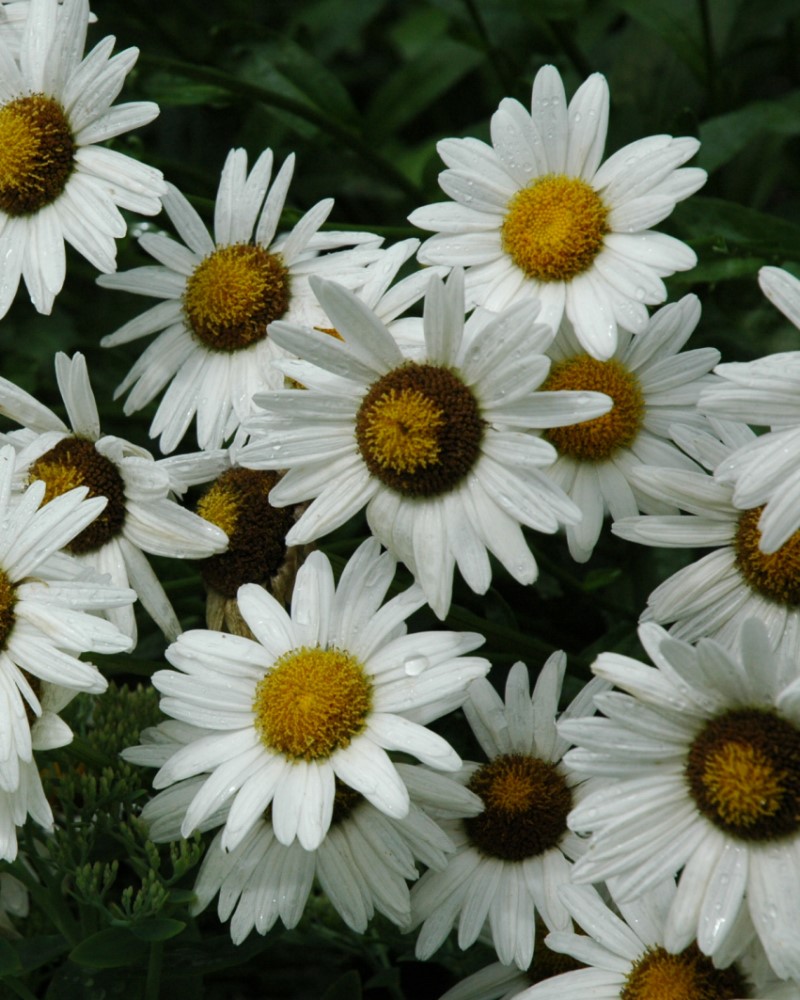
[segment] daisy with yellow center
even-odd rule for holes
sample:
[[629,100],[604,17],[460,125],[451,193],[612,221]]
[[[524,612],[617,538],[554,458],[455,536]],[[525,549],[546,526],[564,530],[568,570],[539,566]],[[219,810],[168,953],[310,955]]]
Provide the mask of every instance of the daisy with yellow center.
[[530,113],[516,100],[504,98],[491,120],[491,146],[472,138],[442,140],[437,147],[447,167],[439,176],[440,187],[454,201],[425,206],[411,213],[410,222],[437,233],[423,244],[418,257],[421,263],[466,267],[467,303],[499,311],[520,300],[538,299],[541,303],[540,320],[557,330],[564,316],[572,323],[582,350],[604,362],[615,355],[619,329],[639,333],[648,325],[647,305],[662,303],[667,296],[662,277],[693,267],[697,257],[684,243],[650,229],[668,216],[676,204],[701,187],[707,176],[702,169],[681,167],[699,148],[696,139],[656,136],[630,143],[601,164],[607,129],[609,96],[605,77],[594,73],[567,104],[561,77],[553,66],[544,66],[534,79]]
[[[253,930],[264,935],[280,920],[287,929],[298,925],[316,884],[346,925],[361,934],[377,911],[399,926],[408,924],[410,909],[408,882],[419,877],[418,862],[436,870],[443,868],[454,845],[437,823],[424,810],[432,806],[462,817],[480,811],[480,801],[457,781],[429,769],[408,764],[395,765],[410,794],[408,815],[397,819],[374,807],[365,797],[336,779],[331,825],[318,848],[308,851],[296,840],[287,846],[277,839],[272,825],[272,807],[266,809],[237,847],[227,851],[222,844],[223,831],[218,832],[207,851],[194,886],[193,913],[200,913],[220,894],[217,910],[220,921],[229,922],[232,941],[240,945]],[[207,776],[200,775],[180,781],[159,793],[146,804],[141,814],[150,838],[157,843],[179,840],[182,816]],[[122,751],[125,760],[157,767],[193,739],[210,735],[210,731],[170,720],[143,732],[141,745]],[[202,831],[223,825],[231,804],[230,800],[201,824]]]
[[614,520],[640,513],[665,513],[668,508],[639,489],[632,473],[643,464],[688,470],[698,468],[669,438],[669,428],[676,423],[703,429],[708,423],[696,410],[696,400],[709,380],[709,372],[719,358],[719,351],[709,348],[681,352],[701,316],[697,297],[690,295],[657,311],[642,332],[635,336],[621,330],[616,351],[611,358],[602,362],[583,351],[571,326],[566,320],[547,354],[554,360],[548,377],[541,389],[547,391],[577,390],[603,392],[614,401],[610,412],[587,422],[546,430],[543,437],[558,450],[557,460],[546,473],[583,511],[579,523],[565,527],[571,556],[581,563],[589,559],[601,533],[604,517],[608,512]]
[[536,579],[537,567],[521,529],[522,525],[550,533],[579,519],[579,509],[540,471],[556,457],[555,448],[538,435],[542,429],[573,424],[606,413],[612,400],[595,391],[537,392],[550,368],[544,353],[553,338],[551,330],[534,323],[536,304],[522,303],[495,317],[474,316],[464,323],[463,273],[457,269],[445,283],[430,277],[423,318],[424,348],[409,339],[402,347],[378,315],[356,296],[332,282],[313,280],[314,291],[344,340],[285,323],[276,323],[272,337],[303,360],[280,366],[308,388],[259,395],[255,401],[266,411],[246,424],[252,438],[236,458],[245,468],[289,470],[269,496],[278,506],[314,499],[286,537],[290,544],[307,543],[336,528],[365,505],[371,533],[410,568],[437,616],[444,617],[450,605],[455,565],[474,592],[485,593],[491,581],[490,552],[524,585]]
[[[572,811],[567,822],[572,830],[593,833],[586,852],[572,871],[575,882],[613,878],[617,902],[637,898],[667,876],[680,873],[677,893],[666,911],[663,943],[668,952],[683,952],[695,939],[701,952],[723,967],[743,949],[736,929],[751,921],[776,976],[800,978],[800,909],[800,698],[800,674],[796,656],[773,652],[763,622],[749,617],[727,649],[713,640],[700,640],[695,647],[668,636],[658,625],[642,625],[639,638],[656,666],[651,667],[615,653],[602,653],[592,670],[628,693],[606,692],[594,698],[604,718],[572,720],[559,725],[559,733],[577,744],[564,761],[578,775],[594,775],[605,783]],[[642,972],[628,995],[638,1000],[652,976]]]
[[468,683],[488,672],[488,660],[461,655],[483,643],[481,635],[445,632],[405,634],[404,619],[424,604],[424,595],[416,585],[381,606],[395,571],[395,561],[371,538],[353,554],[335,587],[330,562],[321,552],[312,553],[297,574],[290,615],[268,592],[252,584],[241,587],[238,596],[240,611],[254,638],[196,630],[183,633],[165,654],[175,669],[157,672],[152,680],[162,694],[161,709],[173,718],[214,732],[183,745],[162,765],[153,783],[159,789],[198,775],[206,775],[187,807],[180,826],[185,837],[225,803],[230,803],[220,842],[224,850],[235,850],[254,828],[269,805],[275,838],[285,846],[297,841],[308,852],[321,846],[334,816],[336,779],[363,796],[374,808],[398,820],[409,813],[409,791],[386,751],[395,750],[410,754],[433,768],[453,771],[461,761],[446,741],[423,725],[463,703]]
[[[656,514],[618,519],[612,526],[613,533],[625,539],[647,545],[677,548],[712,548],[710,552],[673,574],[650,593],[643,617],[671,627],[671,634],[691,642],[705,636],[731,644],[744,618],[757,616],[764,621],[773,647],[800,657],[800,587],[797,580],[800,563],[800,530],[769,555],[761,547],[761,507],[741,511],[734,504],[732,486],[700,470],[672,469],[643,465],[632,471],[632,480],[640,492],[664,510],[673,507],[686,514]],[[696,428],[673,427],[675,438],[699,463],[710,470],[724,463],[727,456],[756,439],[748,427],[727,422],[714,425],[723,440]]]
[[34,306],[42,313],[49,313],[66,276],[65,240],[102,272],[116,270],[116,239],[125,235],[127,227],[120,207],[150,216],[159,212],[164,186],[160,172],[97,144],[151,121],[159,112],[151,101],[112,106],[124,79],[139,57],[136,48],[111,56],[114,38],[105,38],[83,59],[89,15],[88,0],[30,0],[15,62],[8,34],[0,35],[3,71],[0,83],[0,257],[3,261],[3,280],[0,290],[0,317],[6,313],[23,278]]
[[151,437],[159,437],[162,453],[172,452],[195,420],[201,449],[219,448],[253,412],[252,394],[283,385],[283,376],[272,363],[287,356],[270,337],[270,325],[281,318],[325,327],[331,325],[310,290],[308,280],[311,274],[328,275],[355,290],[369,279],[366,266],[380,256],[379,238],[368,233],[320,231],[334,204],[326,198],[307,212],[287,234],[277,231],[294,168],[294,155],[289,156],[270,184],[273,164],[272,151],[264,150],[248,174],[246,150],[236,148],[229,153],[222,171],[215,208],[213,238],[192,205],[170,184],[163,204],[183,243],[162,234],[146,233],[138,241],[159,264],[99,279],[100,285],[162,300],[102,340],[103,346],[114,346],[158,333],[118,388],[117,396],[128,392],[124,412],[134,413],[165,391],[150,428]]
[[[546,937],[547,946],[564,956],[576,959],[584,966],[546,979],[527,989],[510,992],[503,1000],[584,1000],[590,996],[599,1000],[767,1000],[791,1000],[793,988],[758,969],[758,949],[752,947],[748,938],[749,926],[737,928],[736,945],[740,953],[747,946],[748,953],[741,956],[732,951],[714,961],[700,951],[694,941],[684,948],[671,950],[665,945],[668,914],[676,894],[672,879],[663,881],[636,901],[621,900],[613,879],[610,888],[615,909],[606,904],[595,890],[582,886],[568,886],[560,892],[567,908],[584,933],[555,932]],[[454,989],[451,1000],[460,1000],[458,991]]]
[[[733,502],[740,509],[762,508],[758,526],[761,533],[759,546],[765,554],[773,554],[800,530],[800,396],[797,389],[800,372],[800,351],[780,352],[751,362],[720,364],[714,371],[722,379],[706,389],[699,401],[700,408],[707,414],[771,428],[756,439],[748,442],[726,457],[714,471],[718,479],[733,485]],[[778,267],[763,267],[759,272],[759,285],[766,296],[796,328],[800,328],[800,279]]]
[[[180,633],[180,625],[162,587],[143,553],[186,559],[206,558],[228,547],[224,531],[179,505],[173,495],[216,474],[227,462],[219,453],[155,461],[148,451],[115,436],[103,434],[84,356],[58,353],[55,360],[56,376],[70,425],[7,379],[0,379],[0,409],[23,427],[6,436],[17,451],[15,486],[18,491],[34,481],[41,481],[47,505],[79,486],[102,503],[102,512],[80,532],[63,544],[69,553],[109,578],[117,587],[133,587],[147,612],[170,639]],[[122,606],[109,608],[105,614],[132,639],[136,639],[136,621],[129,601]]]
[[[426,873],[412,891],[412,923],[422,925],[416,948],[417,957],[427,959],[440,945],[457,921],[459,947],[469,948],[488,922],[493,943],[500,960],[526,970],[533,959],[537,914],[549,930],[567,930],[571,919],[558,899],[557,886],[569,883],[571,863],[581,852],[580,840],[567,828],[567,814],[587,791],[560,763],[570,744],[557,735],[555,724],[566,664],[566,655],[557,652],[544,664],[531,697],[526,666],[517,662],[508,675],[504,703],[488,681],[474,681],[463,709],[474,733],[490,760],[485,764],[466,762],[458,777],[482,800],[484,810],[474,817],[442,823],[458,848],[445,871]],[[594,680],[565,711],[563,717],[573,717],[592,710],[592,694],[608,685]]]

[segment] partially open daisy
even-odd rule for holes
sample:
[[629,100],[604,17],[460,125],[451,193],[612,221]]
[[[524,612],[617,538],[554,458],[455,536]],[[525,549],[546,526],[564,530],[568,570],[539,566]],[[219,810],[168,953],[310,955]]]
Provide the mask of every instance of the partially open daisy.
[[573,869],[574,881],[599,881],[616,875],[617,899],[635,899],[667,876],[680,872],[678,891],[668,908],[663,941],[668,951],[681,951],[695,939],[703,955],[725,956],[743,909],[747,911],[777,976],[800,978],[800,801],[800,673],[795,655],[775,655],[761,621],[747,618],[731,650],[708,638],[693,646],[670,637],[658,625],[643,625],[638,634],[655,668],[615,653],[601,653],[592,670],[629,693],[607,692],[594,697],[605,718],[570,720],[560,725],[559,733],[579,746],[564,758],[574,772],[614,780],[586,797],[567,819],[572,830],[593,833],[587,849]]
[[564,314],[571,320],[582,348],[599,360],[609,360],[616,349],[618,327],[638,333],[647,325],[647,305],[663,302],[667,296],[662,277],[695,266],[695,253],[680,241],[649,229],[670,214],[676,203],[694,193],[705,181],[706,173],[696,168],[677,169],[695,154],[699,144],[695,139],[654,136],[626,145],[601,165],[607,126],[609,95],[605,77],[595,73],[580,87],[568,107],[561,78],[554,66],[544,66],[534,80],[530,113],[516,100],[504,98],[491,120],[492,146],[469,137],[442,140],[437,147],[448,168],[440,176],[440,186],[455,201],[418,208],[409,218],[414,224],[437,233],[422,245],[420,262],[467,267],[468,304],[500,311],[520,299],[540,299],[540,320],[557,330]]
[[520,525],[553,534],[561,523],[578,521],[580,511],[540,470],[555,459],[555,448],[530,431],[573,423],[606,413],[612,400],[596,392],[538,392],[551,364],[543,354],[554,334],[547,328],[534,323],[535,303],[521,303],[494,317],[474,338],[465,334],[462,271],[456,270],[445,284],[433,276],[425,299],[424,324],[425,354],[408,358],[383,323],[356,296],[332,282],[316,281],[312,285],[344,341],[290,324],[276,323],[273,337],[288,350],[314,363],[304,366],[302,378],[307,390],[260,394],[256,401],[267,412],[247,423],[253,438],[237,457],[245,467],[289,470],[269,496],[273,504],[284,505],[315,498],[286,537],[290,544],[309,542],[334,529],[364,506],[371,532],[412,570],[435,614],[444,618],[450,605],[455,564],[473,591],[484,593],[492,580],[488,552],[493,552],[515,579],[526,584],[536,579],[537,567]]
[[219,893],[218,914],[221,921],[229,921],[233,943],[240,944],[253,929],[264,935],[279,918],[288,929],[297,925],[316,881],[335,910],[352,929],[362,934],[377,910],[400,927],[408,922],[411,909],[407,882],[418,878],[418,860],[430,869],[443,869],[454,845],[423,807],[431,803],[454,814],[467,815],[480,811],[481,805],[471,793],[453,780],[415,766],[398,764],[397,769],[410,793],[409,813],[401,819],[386,815],[358,793],[337,781],[331,825],[325,838],[315,851],[306,851],[297,840],[287,846],[279,842],[266,814],[238,846],[229,852],[222,848],[222,834],[218,834],[207,852],[193,889],[197,898],[192,912],[201,912]]
[[83,652],[117,653],[131,648],[130,639],[96,613],[129,605],[135,596],[131,591],[81,577],[78,565],[52,564],[54,554],[90,528],[107,504],[100,498],[87,498],[86,488],[69,491],[50,504],[41,505],[46,493],[42,481],[31,484],[20,497],[12,493],[15,457],[12,447],[0,447],[0,522],[4,526],[0,543],[0,719],[0,789],[12,793],[20,786],[22,767],[31,762],[33,748],[49,749],[69,742],[72,734],[56,715],[75,691],[103,692],[108,684],[93,664],[78,659]]
[[[675,952],[665,946],[665,928],[670,906],[675,896],[675,883],[669,878],[634,902],[617,902],[619,914],[606,905],[595,890],[586,886],[566,886],[559,892],[572,917],[586,933],[555,932],[547,936],[546,945],[584,967],[562,973],[513,994],[508,1000],[630,1000],[789,1000],[795,995],[772,976],[757,976],[750,955],[732,964],[735,954],[720,956],[714,961],[699,950],[694,942]],[[746,944],[747,927],[735,943]],[[451,1000],[458,1000],[454,990]]]
[[[734,641],[743,618],[758,617],[764,621],[774,648],[800,655],[800,530],[774,553],[767,555],[760,548],[762,507],[741,510],[733,505],[732,487],[701,471],[643,466],[632,473],[638,488],[658,501],[678,507],[685,515],[647,515],[620,519],[612,525],[613,533],[632,542],[671,548],[713,548],[711,552],[675,573],[651,592],[642,620],[651,619],[661,624],[670,624],[672,634],[691,642],[706,635],[727,644]],[[753,441],[754,435],[745,425],[715,425],[728,441],[724,444],[704,431],[677,429],[679,439],[707,469],[718,465],[743,441]]]
[[[77,352],[71,359],[59,352],[55,361],[57,381],[70,423],[68,428],[58,416],[8,380],[0,379],[0,409],[25,428],[3,436],[17,448],[16,484],[18,488],[36,480],[42,481],[47,502],[78,486],[88,487],[89,497],[104,498],[103,512],[81,532],[63,543],[71,554],[105,574],[119,587],[133,586],[143,606],[168,637],[175,637],[181,629],[172,607],[144,553],[187,559],[202,558],[225,549],[228,539],[222,530],[182,507],[174,500],[169,461],[155,462],[149,452],[118,437],[101,434],[99,417],[84,357]],[[107,616],[134,640],[136,636],[136,622],[131,605],[106,610]],[[183,456],[183,468],[189,464],[190,456]]]
[[424,595],[416,585],[380,606],[395,573],[395,560],[370,538],[350,558],[336,588],[328,557],[314,551],[298,572],[290,614],[267,592],[254,584],[241,587],[238,598],[241,612],[255,639],[201,630],[184,632],[165,654],[175,669],[157,672],[152,680],[162,694],[161,710],[176,719],[215,731],[181,748],[161,767],[153,783],[158,789],[199,774],[209,774],[187,808],[180,830],[186,836],[224,802],[232,800],[220,843],[230,851],[244,840],[270,804],[273,830],[279,842],[288,845],[297,838],[306,851],[319,848],[332,822],[336,778],[365,797],[378,810],[399,819],[409,811],[409,791],[386,751],[398,749],[437,769],[456,770],[461,761],[445,739],[426,729],[424,724],[462,704],[469,683],[489,670],[486,659],[462,656],[482,643],[481,635],[438,631],[405,635],[405,618],[424,604]]
[[294,167],[294,155],[288,157],[270,186],[273,158],[271,150],[264,150],[248,175],[246,150],[237,148],[228,153],[216,198],[213,240],[194,207],[170,184],[163,204],[184,245],[163,234],[145,233],[138,242],[160,263],[99,279],[101,285],[163,300],[103,339],[103,346],[116,346],[159,332],[159,336],[145,349],[117,390],[117,396],[129,391],[124,412],[133,414],[166,389],[149,430],[165,454],[175,449],[196,416],[200,448],[218,448],[253,411],[253,393],[283,385],[283,375],[272,366],[276,358],[285,356],[268,333],[271,323],[284,318],[320,327],[331,326],[308,286],[309,275],[322,273],[354,289],[366,281],[364,266],[380,254],[378,237],[367,233],[319,232],[333,206],[333,199],[324,199],[308,211],[289,233],[276,235]]
[[287,547],[286,535],[295,522],[298,510],[291,507],[274,507],[269,500],[269,493],[279,480],[277,472],[248,469],[231,464],[210,484],[197,502],[196,511],[205,520],[219,527],[228,536],[228,549],[199,562],[198,566],[207,590],[206,621],[210,629],[224,630],[246,635],[250,634],[241,616],[236,599],[239,588],[248,582],[264,586],[285,606],[290,599],[296,573],[305,554],[305,547]]
[[[718,479],[734,485],[733,502],[740,508],[764,507],[758,525],[761,535],[759,546],[765,554],[773,554],[800,530],[800,352],[784,352],[747,363],[730,363],[718,365],[715,371],[723,380],[703,391],[699,406],[707,413],[757,425],[769,425],[771,430],[729,455],[714,472]],[[800,328],[800,279],[777,267],[763,267],[759,273],[759,283],[766,296],[796,327]]]
[[607,414],[586,422],[545,431],[543,436],[557,448],[559,458],[546,472],[583,511],[580,522],[565,526],[570,552],[579,563],[590,558],[607,512],[615,519],[645,512],[650,514],[676,512],[637,488],[630,471],[643,465],[689,469],[698,468],[668,437],[671,424],[700,425],[706,423],[694,407],[701,390],[708,381],[708,373],[719,358],[719,351],[707,348],[679,353],[700,319],[700,304],[692,294],[655,312],[646,329],[635,336],[620,330],[618,347],[610,359],[602,362],[581,350],[570,324],[566,320],[548,353],[554,362],[542,389],[594,390],[609,395],[615,404]]
[[7,312],[22,277],[38,311],[48,314],[65,278],[65,240],[102,272],[116,268],[116,239],[125,235],[127,226],[119,207],[150,216],[159,212],[164,188],[161,172],[97,144],[149,122],[158,114],[158,106],[148,101],[112,106],[126,75],[137,60],[138,49],[130,48],[111,58],[115,38],[107,36],[83,59],[89,13],[88,0],[30,0],[17,62],[4,37],[0,37],[0,257],[3,262],[3,280],[0,284],[0,317]]
[[[579,839],[567,828],[567,816],[584,791],[560,761],[569,744],[557,735],[555,725],[567,656],[556,652],[546,663],[530,696],[527,667],[517,662],[508,675],[505,704],[488,681],[474,681],[463,711],[490,761],[483,764],[467,762],[459,775],[469,789],[480,797],[485,807],[479,815],[454,823],[443,823],[458,848],[444,872],[427,872],[412,890],[412,924],[422,924],[415,954],[426,960],[441,944],[458,919],[458,944],[463,949],[474,943],[487,920],[499,959],[527,969],[534,955],[536,913],[550,930],[566,929],[571,921],[558,897],[557,886],[570,882],[570,862],[582,852]],[[567,717],[593,711],[592,694],[599,689],[593,681],[563,713]]]

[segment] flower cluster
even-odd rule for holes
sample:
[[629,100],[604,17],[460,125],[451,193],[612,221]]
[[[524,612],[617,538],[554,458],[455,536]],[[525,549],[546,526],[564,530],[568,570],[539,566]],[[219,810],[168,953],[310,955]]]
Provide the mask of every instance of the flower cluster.
[[[214,901],[235,945],[328,905],[357,934],[378,914],[415,938],[416,958],[429,961],[453,930],[459,950],[483,941],[500,960],[450,989],[448,999],[790,1000],[800,989],[800,351],[723,364],[716,347],[685,347],[702,323],[700,297],[690,293],[669,303],[666,278],[696,266],[694,249],[655,228],[705,183],[696,138],[654,134],[604,157],[610,98],[605,77],[593,73],[569,101],[555,66],[536,72],[529,109],[507,97],[490,118],[490,143],[468,136],[441,140],[443,201],[414,209],[409,222],[434,235],[386,246],[378,232],[328,228],[332,197],[296,211],[290,194],[296,157],[232,148],[224,160],[209,227],[198,204],[152,167],[104,143],[156,118],[153,102],[114,103],[139,52],[113,54],[110,36],[83,54],[92,17],[86,0],[0,1],[0,318],[10,309],[22,279],[36,311],[49,314],[65,282],[66,242],[101,273],[99,287],[159,301],[99,337],[100,347],[142,349],[116,390],[124,419],[145,410],[160,457],[125,435],[92,390],[86,352],[55,354],[56,409],[6,377],[1,380],[0,511],[0,860],[14,862],[19,828],[33,819],[29,859],[1,875],[0,925],[15,934],[41,864],[59,885],[60,844],[46,836],[69,823],[49,802],[39,753],[60,749],[91,724],[91,708],[60,716],[77,694],[101,694],[144,634],[132,672],[148,676],[165,717],[121,752],[125,765],[154,767],[153,795],[110,839],[147,829],[149,876],[160,844],[195,838],[202,860],[190,894],[174,848],[174,879],[161,895],[121,896],[108,926],[153,943],[184,932],[170,906],[195,919]],[[567,674],[568,655],[540,636],[494,664],[474,651],[518,622],[500,590],[541,597],[615,539],[663,548],[712,549],[636,596],[640,643],[653,665],[639,661],[631,627],[612,651],[595,642]],[[766,297],[800,328],[800,279],[769,265],[758,276]],[[163,230],[142,223],[126,251],[155,260],[116,274],[116,242],[129,232],[125,212],[153,216],[164,208]],[[99,875],[83,858],[62,884],[84,887]],[[153,996],[161,951],[152,952],[146,993]]]

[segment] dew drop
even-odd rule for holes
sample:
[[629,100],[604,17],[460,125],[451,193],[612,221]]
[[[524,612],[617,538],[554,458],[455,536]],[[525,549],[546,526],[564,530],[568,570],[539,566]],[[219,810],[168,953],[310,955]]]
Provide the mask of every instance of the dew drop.
[[405,673],[409,676],[419,676],[429,665],[429,659],[423,655],[408,657],[404,662],[404,667]]

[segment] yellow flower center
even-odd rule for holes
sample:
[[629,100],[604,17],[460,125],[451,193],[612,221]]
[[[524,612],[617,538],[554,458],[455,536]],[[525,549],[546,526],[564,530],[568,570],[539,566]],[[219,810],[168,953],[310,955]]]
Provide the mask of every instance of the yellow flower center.
[[229,598],[235,597],[239,587],[245,583],[263,583],[269,581],[279,569],[286,554],[285,536],[295,520],[292,507],[276,508],[269,503],[268,494],[279,478],[275,472],[233,468],[220,475],[197,504],[197,513],[226,532],[229,539],[229,550],[199,562],[199,567],[206,585]]
[[568,390],[603,392],[612,398],[613,406],[609,412],[599,417],[570,426],[548,429],[543,435],[556,447],[560,454],[585,462],[599,462],[610,458],[617,450],[630,446],[641,429],[645,407],[643,392],[638,378],[618,360],[600,361],[584,353],[569,359],[555,363],[541,388],[545,391]]
[[467,832],[474,845],[485,855],[511,861],[521,861],[556,847],[567,830],[566,819],[572,807],[572,794],[556,765],[536,757],[517,754],[499,755],[479,768],[470,779],[468,787],[484,801],[484,813],[464,821]]
[[14,608],[16,604],[16,588],[4,570],[0,570],[0,652],[5,648],[16,619]]
[[266,337],[268,324],[284,316],[290,302],[290,275],[279,254],[271,254],[259,245],[235,244],[217,248],[199,264],[187,281],[183,302],[185,317],[194,335],[209,349],[221,352],[231,352],[246,348]]
[[800,729],[773,711],[761,709],[738,709],[728,711],[708,722],[692,742],[685,770],[691,793],[699,810],[714,824],[728,834],[746,841],[767,841],[795,835],[800,828]]
[[607,223],[608,210],[595,190],[584,181],[578,178],[550,174],[539,178],[512,196],[508,203],[501,231],[502,248],[526,276],[542,282],[568,281],[589,269],[603,246],[604,235],[609,231]]
[[700,952],[695,943],[677,954],[670,954],[661,946],[649,948],[634,964],[619,995],[620,1000],[740,1000],[751,995],[746,982],[734,965],[722,970],[715,968],[711,959]]
[[477,402],[470,389],[449,369],[432,365],[409,362],[384,376],[371,386],[360,406],[356,422],[356,439],[363,458],[370,472],[388,486],[398,492],[415,496],[432,496],[449,491],[461,481],[471,469],[479,454],[483,428]]
[[11,216],[26,216],[34,213],[53,202],[62,194],[74,166],[75,141],[65,111],[56,100],[39,93],[15,99],[0,107],[0,210]]
[[68,437],[63,439],[30,466],[29,481],[44,480],[46,487],[44,502],[46,503],[76,487],[87,486],[89,497],[106,497],[109,503],[96,519],[78,534],[66,547],[72,553],[79,554],[96,550],[120,533],[124,524],[126,514],[124,484],[118,468],[107,458],[99,453],[91,441],[76,437]]
[[763,596],[777,603],[793,607],[800,606],[800,531],[795,532],[775,553],[764,554],[759,547],[761,535],[758,525],[763,506],[744,511],[739,518],[734,543],[736,566],[748,585]]
[[255,726],[261,740],[267,748],[294,759],[314,760],[327,758],[338,749],[348,746],[353,738],[363,731],[372,701],[372,684],[360,662],[349,653],[334,648],[300,647],[281,656],[257,686],[254,700]]

